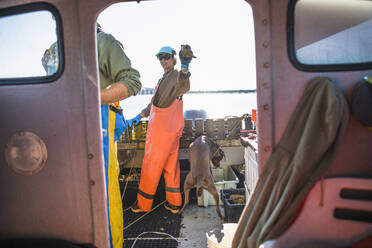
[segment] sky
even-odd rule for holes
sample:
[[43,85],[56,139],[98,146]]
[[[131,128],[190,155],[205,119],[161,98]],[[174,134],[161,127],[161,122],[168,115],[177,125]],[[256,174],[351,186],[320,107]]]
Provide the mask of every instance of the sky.
[[[178,52],[182,44],[189,44],[197,57],[190,63],[191,81],[191,90],[225,90],[256,89],[254,36],[253,19],[250,5],[243,0],[153,0],[155,1],[130,2],[118,3],[110,6],[99,15],[98,20],[104,31],[113,35],[124,45],[124,50],[132,62],[132,66],[140,72],[143,87],[153,88],[163,74],[163,70],[155,56],[161,47],[167,45],[171,46]],[[0,50],[0,78],[15,77],[44,76],[46,75],[41,63],[41,58],[47,48],[56,40],[55,21],[47,10],[0,18]],[[179,60],[176,68],[180,67]]]
[[[104,31],[113,35],[123,44],[126,53],[132,62],[132,66],[140,72],[143,87],[153,88],[164,72],[155,56],[161,47],[168,45],[174,48],[178,54],[182,44],[189,44],[197,58],[192,60],[189,67],[191,74],[191,90],[223,90],[256,89],[254,34],[252,11],[250,5],[243,0],[158,0],[152,1],[118,3],[110,6],[99,15],[98,20]],[[176,67],[180,67],[179,60]]]

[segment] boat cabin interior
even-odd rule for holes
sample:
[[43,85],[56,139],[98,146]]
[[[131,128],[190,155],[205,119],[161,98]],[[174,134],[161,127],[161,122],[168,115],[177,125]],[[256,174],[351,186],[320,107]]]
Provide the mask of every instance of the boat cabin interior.
[[[347,248],[372,247],[372,168],[371,164],[372,130],[372,10],[372,0],[239,0],[250,6],[254,25],[257,107],[254,113],[247,107],[247,115],[216,118],[186,118],[178,156],[181,166],[187,169],[189,145],[197,136],[204,135],[216,140],[229,159],[223,161],[225,173],[233,165],[244,165],[244,170],[234,169],[235,176],[224,180],[225,184],[237,180],[244,193],[245,201],[235,221],[235,229],[226,245],[203,233],[203,247],[232,247],[297,248],[302,247]],[[100,113],[100,86],[97,59],[96,23],[100,14],[114,4],[135,2],[140,6],[148,1],[90,0],[0,0],[0,112],[1,116],[0,143],[0,247],[35,247],[33,242],[45,242],[40,247],[112,247],[109,229]],[[140,173],[148,124],[147,118],[139,125],[126,131],[118,142],[118,157],[122,172],[119,178],[122,191],[138,183],[139,175],[130,174],[133,170]],[[56,40],[56,69],[49,74],[40,73],[41,57],[35,50],[40,46],[48,47]],[[171,242],[170,247],[192,247],[179,232],[173,235],[176,239],[156,237],[150,247],[169,247],[160,242]],[[209,206],[207,194],[204,199],[194,198],[198,207]],[[149,222],[167,223],[172,217],[152,217]],[[124,240],[124,247],[135,247],[137,238]],[[203,10],[207,18],[213,6]],[[143,22],[151,22],[144,12]],[[191,229],[199,225],[196,219]],[[124,224],[127,218],[124,208]],[[182,9],[173,10],[182,13]]]

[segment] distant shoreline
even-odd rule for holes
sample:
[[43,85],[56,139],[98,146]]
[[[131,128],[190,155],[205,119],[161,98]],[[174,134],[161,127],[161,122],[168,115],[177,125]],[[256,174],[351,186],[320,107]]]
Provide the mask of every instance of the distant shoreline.
[[197,94],[214,93],[229,93],[227,94],[234,93],[256,93],[256,92],[255,88],[254,90],[210,90],[200,91],[202,90],[196,91],[190,91],[186,94]]
[[[218,93],[229,94],[236,93],[241,94],[252,93],[256,93],[256,89],[253,89],[249,90],[208,90],[190,91],[185,94],[214,94]],[[137,94],[140,95],[151,95],[154,93],[154,89],[152,88],[144,88]]]

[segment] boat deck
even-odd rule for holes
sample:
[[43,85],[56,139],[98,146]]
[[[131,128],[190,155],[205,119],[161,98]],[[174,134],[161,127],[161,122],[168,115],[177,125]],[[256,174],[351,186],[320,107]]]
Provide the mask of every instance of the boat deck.
[[[206,233],[215,229],[221,228],[223,223],[217,215],[215,206],[198,207],[196,198],[195,191],[191,191],[190,199],[190,203],[182,214],[173,214],[163,208],[164,199],[162,191],[163,191],[164,184],[162,179],[159,185],[154,203],[154,209],[147,214],[143,213],[135,214],[130,211],[129,207],[135,200],[137,190],[137,186],[132,184],[127,186],[123,200],[124,216],[124,248],[162,248],[195,247],[202,248],[207,247],[207,242]],[[125,185],[122,184],[122,191]],[[220,208],[223,214],[223,207]]]
[[[123,197],[124,219],[124,247],[133,248],[147,247],[158,248],[196,247],[201,248],[207,247],[207,233],[216,230],[221,230],[224,223],[219,218],[216,212],[216,208],[214,204],[199,203],[194,188],[190,193],[190,202],[183,213],[175,215],[164,209],[163,204],[165,198],[163,176],[161,179],[156,193],[152,211],[148,213],[135,214],[130,211],[129,207],[135,202],[144,150],[147,125],[147,121],[144,121],[133,129],[129,129],[122,137],[118,143],[118,157],[121,168],[121,190],[126,192]],[[221,166],[227,168],[233,165],[239,165],[244,164],[244,148],[241,142],[241,131],[247,128],[252,129],[251,118],[248,116],[219,119],[207,119],[185,120],[185,127],[180,142],[179,158],[181,170],[181,193],[183,189],[184,180],[189,170],[187,149],[192,141],[200,135],[206,135],[216,141],[225,152],[226,158],[221,162]],[[225,215],[223,205],[220,205],[222,214]],[[125,188],[124,183],[127,181],[129,182]],[[236,187],[237,179],[233,181]],[[244,184],[239,186],[244,189]]]
[[[181,230],[180,234],[181,238],[178,247],[187,248],[195,247],[202,248],[207,247],[207,241],[206,234],[211,231],[215,229],[221,229],[223,222],[219,218],[216,212],[215,206],[201,207],[194,203],[194,204],[188,206],[183,214],[183,218],[181,224]],[[224,214],[223,208],[221,208],[222,214]]]

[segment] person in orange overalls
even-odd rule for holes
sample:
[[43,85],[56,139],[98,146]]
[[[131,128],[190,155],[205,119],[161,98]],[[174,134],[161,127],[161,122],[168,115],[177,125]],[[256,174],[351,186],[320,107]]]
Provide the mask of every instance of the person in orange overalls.
[[140,183],[136,203],[130,207],[134,213],[147,212],[151,210],[157,187],[162,173],[164,173],[166,198],[165,208],[175,214],[179,212],[182,201],[180,189],[180,168],[178,159],[179,139],[181,137],[184,126],[182,95],[189,91],[190,87],[190,83],[189,79],[190,75],[188,68],[193,56],[190,46],[185,45],[181,50],[185,48],[190,56],[185,57],[180,51],[179,56],[181,63],[181,72],[174,68],[177,62],[176,54],[175,50],[168,46],[162,47],[156,55],[164,71],[163,77],[159,81],[155,89],[155,92],[150,103],[141,113],[142,117],[149,117],[149,122],[146,136],[145,153],[142,164]]

